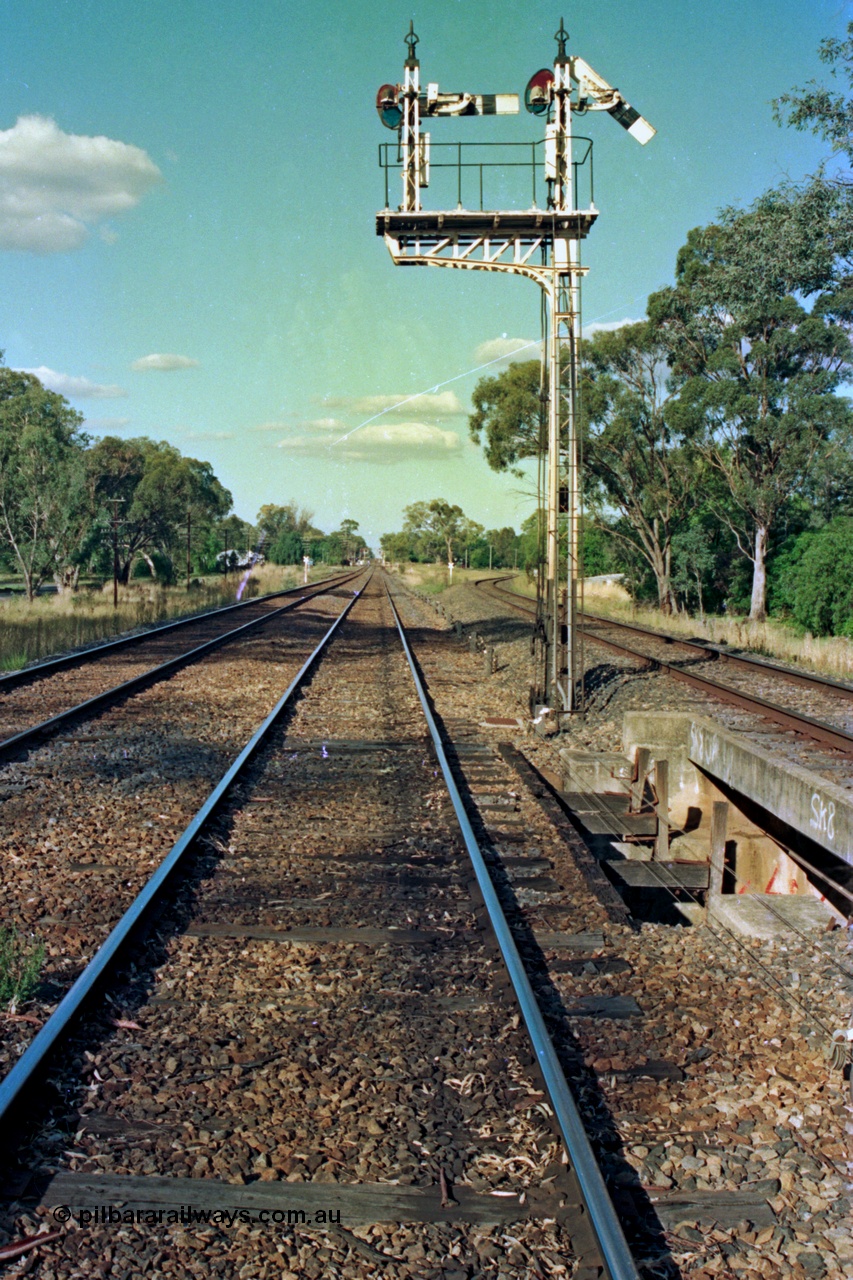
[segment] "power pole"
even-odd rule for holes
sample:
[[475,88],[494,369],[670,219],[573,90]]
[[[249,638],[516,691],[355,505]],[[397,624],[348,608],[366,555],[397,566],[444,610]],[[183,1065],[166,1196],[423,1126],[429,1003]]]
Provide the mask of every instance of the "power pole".
[[[534,679],[530,701],[559,713],[573,713],[578,705],[576,602],[577,598],[579,489],[577,435],[578,358],[580,338],[580,279],[587,269],[580,264],[579,246],[599,214],[592,199],[591,140],[573,136],[572,112],[607,111],[643,145],[654,136],[654,128],[580,57],[567,53],[568,35],[561,20],[554,66],[540,70],[529,81],[523,98],[528,112],[545,118],[544,158],[546,209],[537,207],[537,143],[500,144],[503,152],[518,146],[530,160],[533,202],[525,209],[495,211],[483,209],[483,172],[507,162],[467,158],[469,143],[430,144],[430,135],[419,131],[423,118],[518,113],[517,94],[442,93],[436,83],[420,88],[420,63],[414,52],[419,41],[410,24],[403,83],[381,85],[375,102],[383,125],[399,133],[397,146],[380,145],[380,166],[384,169],[386,207],[376,216],[376,231],[384,240],[395,265],[429,265],[521,275],[533,280],[543,291],[547,305],[548,443],[545,522],[546,573],[538,599]],[[434,211],[421,208],[421,192],[428,187],[431,167],[456,171],[457,207]],[[563,606],[560,573],[560,491],[565,478],[568,576]],[[469,169],[480,184],[479,210],[463,206],[463,182]],[[394,211],[390,208],[389,171],[401,162],[403,203]],[[580,170],[588,163],[589,203],[579,208]],[[513,169],[526,166],[519,150]]]
[[118,608],[118,528],[119,524],[118,513],[118,505],[125,500],[115,497],[111,499],[113,506],[112,533],[113,547],[113,601],[114,609]]
[[186,560],[186,587],[188,593],[190,589],[191,573],[191,512],[188,507],[187,514]]

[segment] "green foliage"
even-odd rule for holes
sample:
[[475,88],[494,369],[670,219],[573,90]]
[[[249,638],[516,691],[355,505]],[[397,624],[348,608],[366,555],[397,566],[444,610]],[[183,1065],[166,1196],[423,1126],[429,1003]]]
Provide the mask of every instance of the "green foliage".
[[[292,500],[283,505],[267,504],[261,507],[257,517],[257,538],[263,538],[262,549],[266,558],[277,564],[300,564],[305,553],[303,539],[311,530],[312,512],[298,507],[296,501]],[[244,533],[244,544],[240,549],[248,549],[252,540],[246,541]]]
[[524,475],[517,465],[520,460],[535,456],[542,446],[543,419],[540,392],[541,367],[539,361],[526,361],[511,364],[497,376],[484,378],[477,383],[472,396],[474,411],[469,420],[469,432],[472,440],[479,445],[485,436],[483,447],[488,464],[494,471],[509,471],[518,476]]
[[[843,92],[811,80],[806,86],[781,95],[773,104],[775,118],[781,123],[786,123],[800,130],[811,130],[828,142],[834,152],[843,152],[853,164],[853,100],[844,97]],[[831,76],[836,77],[840,72],[849,85],[853,86],[853,21],[848,26],[846,39],[830,38],[823,40],[819,47],[819,57],[830,69]]]
[[5,654],[0,657],[0,670],[9,672],[18,670],[24,667],[28,659],[27,651],[19,651]]
[[299,533],[293,530],[281,533],[268,547],[264,544],[266,557],[275,564],[286,565],[300,564],[305,554],[303,540]]
[[44,388],[35,376],[0,367],[0,537],[23,577],[27,597],[32,601],[40,585],[51,575],[61,578],[81,539],[87,520],[84,454],[87,438],[78,431],[83,418],[60,396]]
[[581,524],[582,534],[582,567],[585,578],[621,572],[620,559],[620,550],[611,529],[604,524],[592,523],[585,518]]
[[406,532],[384,533],[380,539],[380,544],[383,555],[388,562],[418,562],[419,558],[414,546],[412,535]]
[[787,605],[795,621],[814,635],[853,635],[853,516],[839,516],[819,530],[802,532],[787,550],[782,564],[777,595],[780,604]]
[[134,562],[140,555],[156,553],[173,562],[181,551],[186,555],[187,519],[189,514],[191,547],[206,548],[215,524],[225,516],[232,504],[231,494],[220,484],[209,463],[185,457],[172,445],[143,438],[124,440],[107,436],[97,442],[87,455],[93,513],[102,512],[102,519],[93,526],[98,530],[103,563],[112,557],[112,516],[114,501],[118,511],[119,580],[127,582]]
[[591,503],[602,519],[606,510],[617,511],[621,519],[611,524],[612,537],[628,543],[630,550],[645,560],[655,580],[659,605],[666,614],[676,605],[670,577],[673,537],[686,526],[697,500],[698,461],[690,437],[670,413],[675,387],[668,364],[669,351],[658,330],[650,323],[642,322],[598,333],[582,347],[582,403],[585,463]]
[[853,411],[835,392],[853,372],[853,351],[843,325],[836,321],[830,300],[810,312],[786,289],[817,286],[818,274],[808,252],[801,262],[796,255],[799,235],[789,234],[793,221],[792,204],[764,202],[745,212],[728,211],[718,225],[692,230],[678,258],[676,285],[649,298],[649,314],[670,352],[670,361],[682,384],[666,416],[723,486],[709,497],[717,518],[730,528],[742,553],[754,563],[751,617],[764,618],[766,557],[770,535],[784,518],[793,494],[803,494],[834,454],[848,458],[853,437]]
[[45,946],[43,942],[29,942],[23,940],[14,928],[0,927],[0,1007],[18,1006],[32,997],[38,986],[45,955]]
[[458,554],[473,544],[484,532],[483,527],[465,516],[461,508],[442,499],[413,503],[404,509],[404,523],[403,532],[409,536],[418,559],[439,561],[444,557],[449,564]]

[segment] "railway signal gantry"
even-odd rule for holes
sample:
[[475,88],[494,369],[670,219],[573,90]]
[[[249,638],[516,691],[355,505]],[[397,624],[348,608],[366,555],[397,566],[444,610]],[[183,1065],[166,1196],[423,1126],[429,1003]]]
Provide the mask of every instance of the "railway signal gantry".
[[[580,499],[577,438],[581,276],[588,270],[580,262],[579,246],[597,217],[592,188],[592,141],[573,134],[572,114],[606,110],[642,145],[656,132],[627,101],[580,57],[567,52],[568,35],[561,20],[554,65],[532,75],[523,97],[527,111],[546,120],[545,143],[492,143],[498,150],[496,161],[470,157],[469,143],[431,144],[430,134],[421,131],[421,119],[518,113],[518,95],[440,91],[438,84],[421,85],[416,35],[410,25],[402,84],[384,84],[378,91],[376,105],[382,124],[399,134],[396,146],[380,145],[380,164],[385,172],[385,208],[376,217],[376,232],[384,238],[395,265],[425,265],[523,275],[538,284],[546,297],[548,321],[544,347],[548,394],[546,516],[547,565],[539,594],[533,702],[567,714],[576,710],[578,538]],[[528,168],[532,179],[532,204],[525,210],[484,209],[484,172],[496,168]],[[432,169],[455,170],[457,207],[440,210],[423,210],[420,194],[430,183]],[[563,630],[560,574],[560,490],[566,490],[568,576]],[[401,165],[402,202],[396,211],[390,208],[389,169]],[[472,177],[479,180],[479,209],[463,205]],[[544,160],[545,208],[537,206],[536,173]],[[589,203],[581,209],[578,192],[583,168]]]

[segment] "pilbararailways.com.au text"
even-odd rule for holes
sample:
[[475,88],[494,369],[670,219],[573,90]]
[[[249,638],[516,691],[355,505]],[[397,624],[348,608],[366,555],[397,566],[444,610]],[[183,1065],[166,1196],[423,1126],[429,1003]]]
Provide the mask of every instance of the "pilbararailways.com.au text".
[[232,1227],[236,1224],[272,1224],[290,1226],[308,1226],[341,1225],[341,1210],[318,1210],[311,1215],[300,1209],[251,1209],[225,1210],[199,1209],[189,1205],[171,1206],[167,1208],[123,1208],[100,1205],[92,1208],[71,1209],[67,1206],[58,1206],[52,1210],[52,1218],[60,1223],[71,1222],[84,1227],[125,1224],[150,1226],[161,1225],[215,1225]]

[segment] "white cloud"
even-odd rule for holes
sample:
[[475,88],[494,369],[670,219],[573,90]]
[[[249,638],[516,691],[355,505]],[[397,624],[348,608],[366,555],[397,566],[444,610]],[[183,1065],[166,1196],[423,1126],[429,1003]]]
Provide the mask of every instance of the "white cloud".
[[320,431],[335,431],[342,433],[347,429],[346,424],[339,419],[334,417],[324,417],[315,419],[307,420],[299,424],[307,429],[312,429]]
[[157,371],[171,371],[198,367],[200,361],[180,354],[153,353],[135,360],[130,365],[131,370],[138,372]]
[[526,338],[510,338],[503,335],[480,344],[474,352],[474,360],[480,365],[491,363],[503,359],[508,363],[514,360],[533,360],[539,358],[540,343]]
[[46,388],[70,399],[108,399],[125,397],[128,393],[123,387],[113,384],[109,385],[97,384],[87,378],[68,375],[54,371],[47,367],[41,366],[36,368],[24,369],[20,372],[32,374],[40,380]]
[[[64,133],[51,118],[32,115],[19,117],[13,128],[0,132],[0,249],[45,253],[70,251],[83,245],[92,227],[136,205],[145,193],[162,178],[159,170],[143,149],[102,136],[92,137]],[[115,233],[107,227],[105,237],[108,241]]]
[[397,423],[374,423],[355,431],[346,439],[339,442],[328,442],[318,435],[303,435],[287,437],[278,442],[276,447],[285,451],[306,456],[336,457],[377,462],[394,462],[405,458],[430,456],[437,457],[459,454],[462,444],[458,433],[420,422],[401,422]]
[[109,432],[124,429],[132,420],[126,417],[100,417],[92,418],[86,417],[84,424],[84,428],[100,431]]
[[624,318],[620,320],[605,322],[593,322],[584,326],[582,332],[584,337],[591,337],[595,332],[610,331],[614,331],[626,326],[641,323],[640,319]]
[[232,432],[224,431],[215,432],[211,431],[192,431],[190,432],[180,433],[182,440],[207,442],[227,440],[236,438],[236,433]]
[[412,412],[412,404],[418,413],[436,417],[447,417],[463,415],[465,410],[454,392],[403,393],[398,395],[378,395],[362,397],[328,397],[323,400],[323,406],[365,416],[381,413],[390,416],[404,416]]

